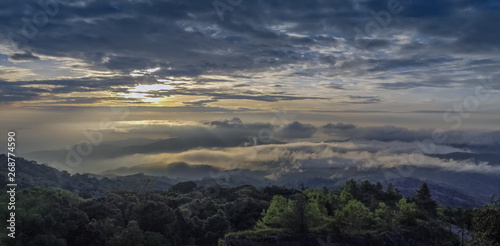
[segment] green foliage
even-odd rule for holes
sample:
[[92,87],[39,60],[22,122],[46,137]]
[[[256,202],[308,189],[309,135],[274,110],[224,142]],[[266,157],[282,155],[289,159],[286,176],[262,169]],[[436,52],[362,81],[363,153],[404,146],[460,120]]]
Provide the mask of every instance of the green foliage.
[[232,224],[234,230],[247,230],[252,228],[257,222],[261,216],[261,212],[265,209],[269,207],[269,202],[262,200],[257,199],[259,198],[248,197],[246,196],[238,198],[233,201],[227,202],[224,206],[224,211],[226,211],[228,217],[227,218]]
[[380,228],[384,228],[388,230],[392,230],[395,218],[395,214],[397,213],[383,202],[380,202],[377,209],[374,212],[375,215],[377,219],[378,225],[379,223]]
[[144,234],[140,228],[139,227],[137,222],[135,221],[130,221],[127,226],[127,227],[122,230],[118,233],[114,235],[114,237],[109,240],[106,244],[110,246],[141,246],[145,244],[143,244],[144,238]]
[[400,224],[409,226],[410,225],[415,225],[416,223],[416,217],[418,212],[418,208],[416,204],[412,202],[407,202],[407,198],[401,198],[397,204],[397,210],[398,208],[397,215],[397,219]]
[[276,235],[281,235],[290,233],[282,229],[268,228],[256,228],[256,229],[241,231],[232,232],[225,234],[225,238],[248,239],[257,239],[269,237]]
[[289,227],[292,232],[303,234],[307,233],[309,230],[308,220],[307,215],[309,213],[307,204],[307,199],[305,195],[301,193],[295,195],[295,200],[292,204],[292,209],[293,213],[290,215],[290,219],[289,221],[290,225]]
[[473,233],[475,241],[477,245],[500,245],[500,207],[493,204],[486,204],[482,209],[478,209],[474,211],[473,224]]
[[224,213],[222,210],[218,210],[216,214],[210,217],[205,221],[203,225],[203,230],[207,231],[204,237],[208,240],[215,241],[219,238],[223,237],[227,232],[229,232],[231,226]]
[[31,242],[29,242],[28,246],[65,246],[66,244],[64,239],[60,239],[56,238],[53,234],[39,234],[35,236]]
[[293,211],[294,205],[292,201],[280,195],[274,195],[270,203],[269,208],[264,210],[262,213],[262,219],[257,222],[257,228],[265,229],[266,228],[288,228],[290,225],[289,220],[292,215]]
[[351,179],[346,182],[346,183],[342,188],[340,192],[340,201],[343,206],[353,199],[358,196],[358,187],[355,181]]
[[[370,233],[381,228],[390,231],[399,230],[403,227],[427,227],[434,218],[430,219],[432,200],[428,188],[422,187],[414,198],[410,201],[405,198],[390,184],[384,192],[382,185],[363,181],[360,185],[350,179],[338,192],[326,189],[304,189],[300,191],[276,186],[259,189],[247,185],[234,188],[226,187],[215,187],[216,192],[207,193],[208,189],[188,182],[182,183],[167,191],[146,192],[126,191],[118,191],[90,199],[84,199],[74,192],[53,188],[32,188],[19,190],[16,202],[16,226],[19,232],[15,241],[1,238],[3,245],[9,246],[16,245],[110,245],[221,245],[230,238],[248,238],[259,239],[282,235],[290,238],[317,235],[345,233]],[[470,210],[441,207],[436,208],[439,224],[448,226],[455,225],[460,228],[472,231],[474,238],[473,245],[495,245],[499,240],[500,214],[498,205],[494,203],[483,208]],[[2,193],[0,205],[5,206],[6,195]],[[427,214],[421,218],[418,214]],[[5,221],[6,215],[1,213]]]
[[328,211],[327,207],[330,205],[328,200],[332,196],[329,196],[329,192],[325,192],[325,189],[321,192],[317,190],[312,190],[307,194],[308,200],[306,210],[306,215],[308,228],[313,231],[318,231],[326,229],[327,225],[331,222],[331,220],[328,215]]
[[342,224],[348,230],[351,234],[354,230],[359,233],[361,228],[366,226],[371,216],[369,209],[363,205],[360,201],[354,200],[349,200],[347,204],[340,209],[336,211],[335,216],[338,222]]

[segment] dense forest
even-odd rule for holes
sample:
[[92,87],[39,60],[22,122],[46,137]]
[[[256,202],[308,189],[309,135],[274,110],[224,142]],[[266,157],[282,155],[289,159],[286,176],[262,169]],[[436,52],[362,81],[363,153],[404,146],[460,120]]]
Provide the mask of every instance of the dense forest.
[[[380,184],[348,182],[341,190],[313,189],[292,190],[280,187],[255,188],[251,186],[231,187],[199,187],[193,182],[184,182],[176,184],[167,191],[133,192],[116,192],[97,198],[85,199],[70,191],[54,188],[24,188],[18,195],[17,236],[15,240],[3,238],[3,245],[200,245],[234,245],[238,242],[265,242],[276,240],[300,242],[306,239],[321,242],[324,235],[331,235],[324,241],[334,238],[347,242],[354,240],[386,240],[375,235],[396,231],[410,245],[497,245],[500,240],[500,204],[490,204],[481,208],[465,210],[438,206],[432,199],[425,183],[413,198],[403,198],[397,190],[390,186],[385,189]],[[4,194],[0,201],[8,201]],[[7,220],[5,212],[2,219]],[[370,239],[365,235],[373,235]]]
[[[31,245],[35,246],[54,245],[144,245],[368,245],[500,245],[500,200],[493,197],[491,203],[478,208],[466,209],[441,206],[433,200],[430,189],[425,183],[410,197],[405,197],[391,184],[385,186],[380,183],[348,181],[339,189],[310,189],[306,187],[296,189],[274,186],[259,188],[249,185],[231,187],[214,184],[202,186],[192,181],[180,182],[163,190],[144,184],[135,189],[122,188],[102,191],[94,182],[113,182],[94,179],[87,176],[69,176],[65,178],[77,178],[80,187],[89,187],[84,191],[70,190],[44,183],[36,185],[37,180],[30,180],[30,186],[23,187],[16,195],[16,239],[11,239],[2,234],[2,245]],[[7,208],[7,193],[3,192],[0,198],[0,206]],[[3,222],[9,218],[5,211],[1,216]],[[100,191],[95,192],[92,187]]]

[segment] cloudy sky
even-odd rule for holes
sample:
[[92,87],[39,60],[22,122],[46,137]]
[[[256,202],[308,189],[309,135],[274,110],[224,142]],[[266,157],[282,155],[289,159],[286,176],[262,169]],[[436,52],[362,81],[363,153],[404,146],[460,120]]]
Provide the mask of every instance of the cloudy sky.
[[[208,163],[243,157],[247,147],[264,146],[259,152],[274,153],[282,159],[281,151],[288,151],[298,144],[318,155],[297,158],[329,160],[357,159],[346,150],[339,150],[344,156],[328,154],[334,144],[326,141],[348,141],[348,146],[380,145],[391,153],[412,153],[410,146],[404,152],[398,151],[398,143],[412,144],[429,139],[436,142],[435,133],[445,133],[446,139],[438,142],[432,154],[470,152],[499,144],[500,34],[500,0],[459,0],[437,1],[409,0],[290,1],[284,0],[187,0],[117,0],[107,1],[85,0],[2,0],[0,4],[0,91],[2,119],[0,126],[3,135],[12,128],[18,132],[20,153],[48,150],[62,150],[93,137],[109,144],[92,154],[94,159],[113,158],[120,161],[131,154],[148,155],[147,163],[162,160]],[[215,147],[220,152],[203,155],[189,151],[214,151]],[[83,171],[111,169],[94,166]],[[372,156],[364,156],[368,159],[383,161]],[[37,153],[40,158],[52,154]],[[466,163],[461,165],[463,170],[470,168]],[[379,153],[382,149],[366,153]]]

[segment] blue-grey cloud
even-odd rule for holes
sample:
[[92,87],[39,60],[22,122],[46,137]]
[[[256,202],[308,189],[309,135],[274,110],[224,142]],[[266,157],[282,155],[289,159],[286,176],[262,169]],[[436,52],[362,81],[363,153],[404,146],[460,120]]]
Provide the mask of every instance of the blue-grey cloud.
[[279,133],[279,135],[285,138],[293,139],[298,138],[309,138],[313,136],[313,135],[317,130],[315,126],[308,124],[304,124],[297,121],[295,121],[291,123],[283,127],[283,128]]
[[[105,2],[97,1],[81,1],[77,4],[58,0],[59,9],[54,16],[48,16],[48,23],[40,27],[22,22],[22,17],[32,17],[43,9],[37,4],[10,0],[1,2],[3,36],[0,41],[8,46],[9,34],[23,35],[23,30],[28,31],[28,25],[37,28],[34,37],[21,39],[17,43],[21,50],[32,51],[38,54],[82,59],[96,67],[124,71],[155,66],[172,68],[158,73],[172,76],[217,73],[229,74],[235,71],[262,71],[283,65],[317,61],[341,72],[342,64],[348,64],[345,55],[326,55],[311,50],[312,45],[320,47],[336,47],[347,40],[346,46],[356,44],[367,51],[385,49],[396,49],[394,54],[402,58],[379,57],[376,64],[367,63],[368,67],[358,69],[370,71],[411,66],[425,66],[447,62],[433,59],[434,51],[445,51],[450,56],[462,53],[486,54],[498,51],[500,35],[496,30],[500,9],[497,1],[445,1],[439,2],[399,1],[403,9],[398,13],[392,15],[388,28],[396,32],[405,31],[417,33],[416,37],[405,44],[398,44],[390,38],[373,38],[369,35],[357,35],[353,28],[365,29],[368,22],[378,20],[371,13],[379,13],[388,9],[386,1],[354,1],[328,2],[317,0],[305,2],[293,2],[282,0],[245,2],[225,14],[225,19],[221,21],[211,2],[197,0],[183,1],[156,1],[152,2],[122,1]],[[417,47],[422,59],[416,59],[407,51],[410,46]],[[408,49],[397,52],[398,47]]]
[[17,61],[25,61],[38,60],[41,58],[29,52],[24,52],[26,53],[16,53],[10,56],[10,59]]

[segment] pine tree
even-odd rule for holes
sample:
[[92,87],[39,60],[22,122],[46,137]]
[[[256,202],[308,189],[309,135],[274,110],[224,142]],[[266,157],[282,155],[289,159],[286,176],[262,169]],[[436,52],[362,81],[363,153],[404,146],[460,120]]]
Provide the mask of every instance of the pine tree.
[[427,184],[423,183],[420,189],[418,190],[414,200],[421,212],[425,215],[432,218],[436,218],[437,214],[437,203],[432,199],[431,192]]
[[395,187],[391,182],[387,187],[386,192],[386,196],[385,201],[387,204],[388,205],[394,208],[395,207],[397,202],[402,198],[403,198],[399,190],[395,188]]
[[262,214],[262,218],[257,223],[257,228],[276,228],[281,229],[289,225],[287,221],[293,213],[293,202],[286,198],[280,195],[274,195],[268,208],[268,209],[263,210]]
[[293,218],[292,225],[295,225],[294,231],[303,234],[307,233],[309,229],[308,227],[307,218],[307,199],[305,195],[301,193],[300,193],[296,195],[294,207],[294,214]]

